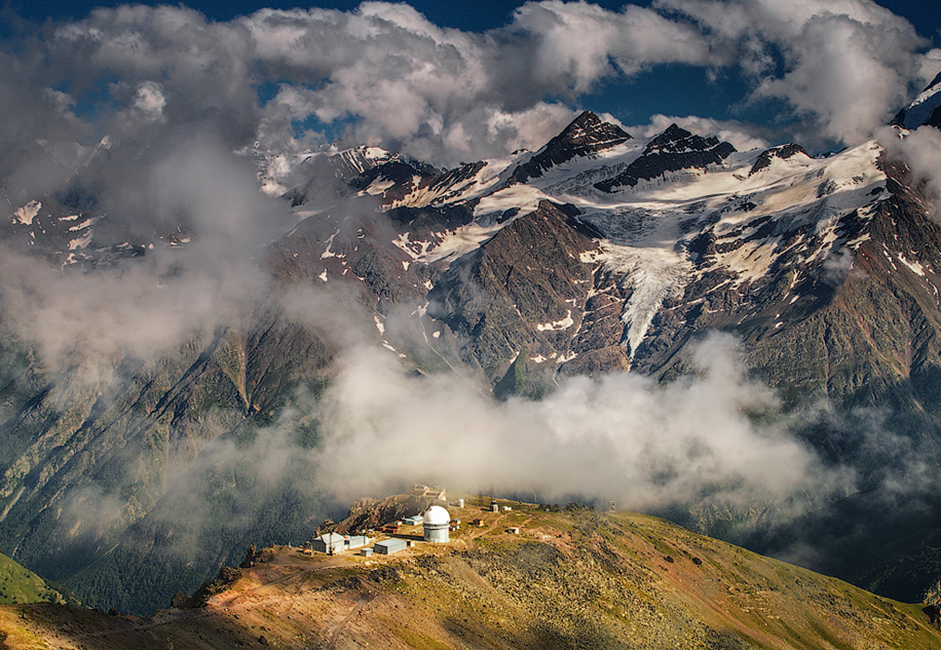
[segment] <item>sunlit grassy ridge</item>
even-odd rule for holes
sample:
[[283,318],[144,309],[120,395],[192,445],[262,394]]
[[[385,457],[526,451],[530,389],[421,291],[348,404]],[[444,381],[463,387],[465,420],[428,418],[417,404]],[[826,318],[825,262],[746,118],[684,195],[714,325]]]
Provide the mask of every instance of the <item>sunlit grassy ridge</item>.
[[68,598],[42,578],[4,555],[0,553],[0,604],[9,604],[43,602],[64,603],[69,602]]
[[[747,648],[941,648],[941,633],[932,627],[919,604],[899,604],[839,581],[692,532],[656,518],[629,513],[576,508],[553,511],[512,501],[512,511],[488,512],[472,500],[458,515],[464,523],[446,546],[420,543],[400,554],[367,558],[352,554],[303,556],[297,548],[276,547],[269,562],[231,572],[204,592],[200,608],[162,610],[152,618],[108,615],[47,605],[0,608],[0,627],[10,648],[42,647],[104,649],[273,647],[278,648],[702,648],[736,650]],[[466,522],[481,517],[485,525],[472,527]],[[519,526],[519,535],[507,530]]]

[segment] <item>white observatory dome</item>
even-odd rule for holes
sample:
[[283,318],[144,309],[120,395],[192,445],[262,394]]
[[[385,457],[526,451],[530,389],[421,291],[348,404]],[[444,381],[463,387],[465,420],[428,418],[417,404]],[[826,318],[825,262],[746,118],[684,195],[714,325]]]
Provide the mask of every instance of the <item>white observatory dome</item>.
[[450,522],[450,514],[446,509],[440,506],[435,505],[428,508],[424,514],[423,519],[423,524],[426,526],[447,526]]

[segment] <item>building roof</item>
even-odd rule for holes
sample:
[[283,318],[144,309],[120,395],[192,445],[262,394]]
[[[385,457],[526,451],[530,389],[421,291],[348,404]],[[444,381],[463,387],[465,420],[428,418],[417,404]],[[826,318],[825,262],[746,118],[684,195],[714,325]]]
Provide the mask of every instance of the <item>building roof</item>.
[[435,526],[444,525],[448,525],[450,521],[450,514],[446,509],[440,506],[435,505],[428,508],[424,514],[423,520],[423,524]]
[[376,543],[374,546],[377,547],[381,547],[385,548],[402,546],[403,547],[407,546],[406,540],[397,538],[390,538]]

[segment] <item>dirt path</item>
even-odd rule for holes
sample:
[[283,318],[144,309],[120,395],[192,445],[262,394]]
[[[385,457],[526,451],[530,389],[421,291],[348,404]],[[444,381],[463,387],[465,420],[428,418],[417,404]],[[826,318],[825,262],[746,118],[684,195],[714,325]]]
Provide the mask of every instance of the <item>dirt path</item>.
[[[229,608],[235,604],[237,600],[256,592],[267,587],[285,583],[300,577],[329,570],[346,564],[344,557],[339,557],[325,561],[316,567],[296,572],[257,586],[231,597],[224,601],[214,604],[213,607],[218,608]],[[281,564],[278,566],[301,566],[294,564]]]
[[378,594],[368,594],[358,601],[354,607],[350,612],[340,623],[334,631],[327,647],[328,650],[335,650],[339,636],[346,624],[356,616],[362,609],[376,598]]
[[[119,628],[79,634],[71,638],[75,640],[106,637],[131,632],[144,631],[179,622],[201,618],[212,615],[218,609],[230,609],[241,606],[237,601],[268,587],[284,583],[306,575],[330,570],[346,564],[343,557],[337,557],[323,562],[315,567],[296,572],[257,586],[238,594],[218,603],[212,604],[205,608],[177,610],[163,614],[159,620],[151,619],[142,619],[146,622],[128,624]],[[303,565],[295,564],[280,564],[280,566],[290,566],[299,567]],[[256,601],[251,604],[255,606],[260,603]],[[274,600],[281,600],[280,596]],[[366,603],[359,603],[360,607]]]
[[497,528],[506,515],[500,514],[493,523],[486,527],[470,528],[469,536],[471,540],[475,539],[492,531]]

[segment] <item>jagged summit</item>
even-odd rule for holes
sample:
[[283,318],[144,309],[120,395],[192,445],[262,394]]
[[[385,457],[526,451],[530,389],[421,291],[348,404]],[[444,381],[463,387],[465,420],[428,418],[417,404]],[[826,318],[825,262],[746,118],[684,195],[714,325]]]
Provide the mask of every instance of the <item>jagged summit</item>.
[[588,156],[611,148],[631,139],[632,136],[616,125],[603,121],[591,111],[585,111],[572,122],[557,136],[550,141],[527,161],[516,168],[511,177],[511,182],[520,183],[542,176],[545,170],[578,157]]
[[695,135],[674,123],[650,142],[640,157],[635,160],[621,173],[613,178],[595,183],[594,187],[606,193],[611,193],[623,187],[635,187],[640,180],[648,180],[668,172],[695,168],[702,169],[711,164],[720,163],[736,150],[729,142],[721,142],[715,137],[705,138],[699,135]]
[[574,120],[555,138],[548,143],[546,149],[551,149],[554,143],[563,143],[579,149],[579,155],[584,155],[592,151],[599,151],[621,143],[633,137],[616,125],[603,121],[591,111],[585,111]]
[[718,145],[719,141],[716,137],[706,138],[699,135],[695,135],[673,123],[664,131],[653,139],[643,153],[648,154],[655,152],[676,153],[690,151],[704,151]]

